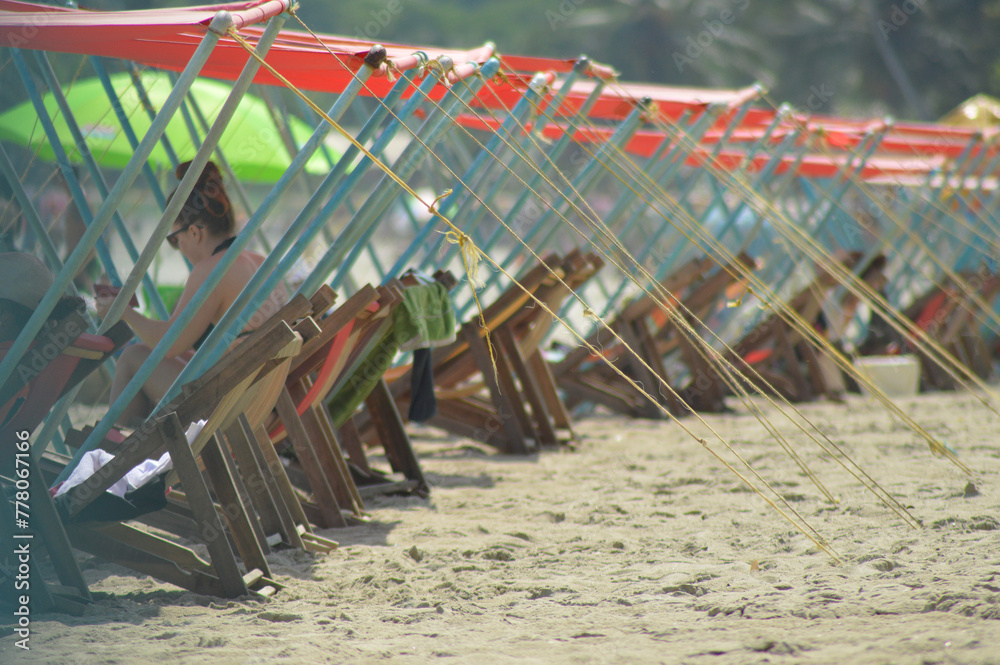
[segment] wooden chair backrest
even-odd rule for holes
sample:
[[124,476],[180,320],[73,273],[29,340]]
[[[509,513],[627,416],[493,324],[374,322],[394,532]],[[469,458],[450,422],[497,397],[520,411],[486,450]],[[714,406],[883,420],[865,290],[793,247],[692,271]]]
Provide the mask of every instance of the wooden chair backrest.
[[[242,345],[241,352],[228,354],[207,380],[201,380],[171,403],[179,421],[186,424],[204,419],[209,420],[220,407],[228,407],[238,400],[261,372],[269,372],[283,360],[281,355],[289,345],[301,339],[283,320],[269,326],[268,331],[252,337]],[[88,480],[69,492],[73,515],[82,509],[134,467],[147,459],[157,459],[164,451],[162,438],[148,435],[155,426],[155,420],[150,419],[145,426],[133,433],[119,448],[114,459]]]

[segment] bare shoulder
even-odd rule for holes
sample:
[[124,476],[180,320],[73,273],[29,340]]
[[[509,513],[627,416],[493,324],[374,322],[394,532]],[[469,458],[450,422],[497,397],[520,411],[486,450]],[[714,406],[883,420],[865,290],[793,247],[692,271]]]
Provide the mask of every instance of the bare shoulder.
[[241,253],[242,257],[246,258],[253,264],[255,268],[260,266],[265,260],[265,256],[255,252],[245,251]]

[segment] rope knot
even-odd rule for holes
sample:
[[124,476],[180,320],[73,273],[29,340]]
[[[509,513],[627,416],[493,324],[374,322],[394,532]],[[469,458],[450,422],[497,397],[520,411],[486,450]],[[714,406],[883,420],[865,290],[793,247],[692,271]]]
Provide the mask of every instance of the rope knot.
[[394,82],[399,78],[400,71],[393,61],[387,59],[384,64],[387,80],[390,82]]
[[425,63],[422,68],[424,75],[432,75],[435,71],[437,78],[442,78],[445,76],[446,72],[444,67],[437,57]]
[[480,263],[482,259],[480,251],[470,236],[461,231],[453,230],[443,232],[447,243],[458,245],[461,253],[464,266],[469,282],[473,289],[477,290],[482,288],[486,284],[478,276]]

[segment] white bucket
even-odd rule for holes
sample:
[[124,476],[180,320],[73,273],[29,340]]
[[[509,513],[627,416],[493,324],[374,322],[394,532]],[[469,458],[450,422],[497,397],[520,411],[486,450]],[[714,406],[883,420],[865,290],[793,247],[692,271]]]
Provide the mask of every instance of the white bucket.
[[[867,356],[859,358],[854,361],[855,367],[878,388],[889,397],[903,397],[915,395],[919,388],[920,366],[918,358],[913,355],[898,355],[896,356]],[[863,385],[862,392],[867,395],[871,395]]]

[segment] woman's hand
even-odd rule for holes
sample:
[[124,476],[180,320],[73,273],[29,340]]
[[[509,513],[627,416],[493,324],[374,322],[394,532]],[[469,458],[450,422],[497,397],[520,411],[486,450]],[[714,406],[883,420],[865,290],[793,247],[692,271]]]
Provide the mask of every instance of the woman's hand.
[[103,295],[101,296],[97,296],[95,300],[97,313],[102,320],[106,318],[115,299],[114,296],[109,296]]

